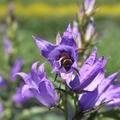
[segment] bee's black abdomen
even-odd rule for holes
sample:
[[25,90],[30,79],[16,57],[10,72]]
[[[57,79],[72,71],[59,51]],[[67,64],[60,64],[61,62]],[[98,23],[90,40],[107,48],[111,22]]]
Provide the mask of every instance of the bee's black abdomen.
[[65,70],[68,71],[70,70],[73,63],[71,59],[65,59],[63,63]]

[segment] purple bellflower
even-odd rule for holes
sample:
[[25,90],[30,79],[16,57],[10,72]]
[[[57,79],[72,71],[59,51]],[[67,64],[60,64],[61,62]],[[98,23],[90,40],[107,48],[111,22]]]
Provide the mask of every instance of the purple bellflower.
[[7,86],[7,84],[2,76],[0,76],[0,87],[4,87],[3,88]]
[[[81,107],[82,111],[87,111],[100,106],[102,104],[106,102],[108,107],[109,106],[111,105],[112,106],[120,105],[120,86],[112,85],[112,84],[116,79],[118,75],[119,72],[117,72],[111,75],[106,78],[104,76],[104,71],[102,71],[98,78],[98,81],[100,81],[97,87],[91,92],[86,93],[82,94],[79,96],[79,100]],[[94,81],[94,84],[96,84],[96,81]],[[88,90],[91,90],[91,86]]]
[[91,13],[94,7],[95,2],[97,1],[95,0],[85,0],[84,3],[84,7],[86,15],[92,14]]
[[82,46],[82,44],[81,41],[82,43],[80,31],[79,30],[77,21],[73,21],[73,34],[77,44],[78,48],[81,48]]
[[15,81],[17,76],[15,74],[19,72],[20,72],[21,69],[23,65],[23,59],[21,58],[19,58],[14,64],[12,69],[10,77],[11,81],[15,82],[13,81]]
[[95,31],[94,24],[94,18],[92,17],[91,16],[90,21],[87,27],[85,34],[85,41],[88,42],[90,41],[93,36]]
[[4,39],[5,50],[5,54],[7,58],[9,54],[13,53],[13,47],[11,42],[8,38],[7,36],[4,36],[3,41]]
[[81,91],[82,90],[88,86],[95,78],[104,68],[105,65],[108,59],[109,58],[104,59],[104,57],[102,57],[98,59],[97,56],[97,48],[94,48],[94,51],[92,53],[82,66],[80,70],[79,71],[80,77],[78,74],[76,75],[73,74],[73,78],[72,79],[68,79],[66,82],[69,87],[73,90],[77,92]]
[[32,92],[31,93],[39,102],[48,107],[53,107],[57,105],[58,100],[58,96],[56,91],[51,81],[47,79],[47,76],[44,69],[44,64],[40,65],[38,69],[38,72],[37,70],[37,66],[38,62],[36,62],[32,65],[31,70],[31,76],[30,76],[25,73],[21,72],[22,73],[17,73],[17,75],[20,75],[24,80],[25,84],[22,89],[22,95],[25,96],[27,96],[24,94],[28,93],[26,91]]
[[57,73],[61,78],[65,80],[73,76],[72,75],[72,74],[75,69],[78,69],[77,60],[78,62],[78,55],[77,53],[78,49],[72,33],[72,28],[71,30],[70,24],[67,29],[64,33],[61,41],[59,45],[56,45],[42,39],[38,38],[34,36],[33,37],[37,45],[42,53],[42,54],[51,64],[53,68],[53,71],[56,71]]

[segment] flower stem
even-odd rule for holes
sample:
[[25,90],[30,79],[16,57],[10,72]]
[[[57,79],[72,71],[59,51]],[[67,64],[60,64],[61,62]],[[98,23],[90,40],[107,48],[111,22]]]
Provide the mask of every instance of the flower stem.
[[66,91],[64,95],[65,95],[64,98],[64,112],[65,120],[68,120],[68,113],[67,100],[67,85],[65,85],[65,91]]

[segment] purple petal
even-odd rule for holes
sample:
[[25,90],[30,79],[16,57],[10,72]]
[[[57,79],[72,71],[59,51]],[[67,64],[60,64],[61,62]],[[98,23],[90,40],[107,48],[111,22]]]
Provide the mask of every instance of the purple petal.
[[62,45],[66,45],[74,47],[74,49],[77,49],[77,46],[73,36],[72,30],[70,24],[69,24],[67,29],[64,33],[63,38],[62,36],[62,40],[60,44]]
[[73,21],[73,33],[76,37],[79,32],[78,25],[77,21]]
[[89,91],[93,91],[101,82],[104,78],[104,72],[105,74],[104,70],[101,70],[100,72],[95,78],[84,90]]
[[28,99],[32,97],[33,97],[33,95],[31,91],[30,92],[31,87],[28,85],[23,85],[22,89],[21,94],[24,99]]
[[[78,86],[79,87],[81,85],[79,76],[77,74],[74,79],[75,80],[70,81],[69,86],[75,91],[79,90]],[[68,84],[68,81],[67,82]]]
[[81,35],[78,28],[78,23],[75,21],[73,21],[73,34],[77,44],[78,48],[81,48],[82,43],[80,42],[82,42],[81,37]]
[[[113,74],[106,78],[102,80],[98,87],[99,93],[99,98],[96,103],[96,106],[100,105],[102,102],[105,102],[110,100],[112,99],[108,96],[110,95],[111,97],[112,93],[109,94],[111,87],[112,84],[116,79],[119,73],[120,72],[117,72]],[[106,100],[107,101],[105,101],[105,100]]]
[[36,62],[32,65],[31,70],[31,76],[32,80],[36,81],[37,83],[38,79],[38,75],[37,68],[38,62]]
[[57,93],[55,90],[54,86],[53,85],[50,81],[46,80],[41,82],[40,82],[39,86],[39,90],[40,94],[39,97],[40,95],[39,100],[40,102],[46,106],[51,107],[52,106],[56,106],[57,102],[58,102],[58,98]]
[[95,104],[99,93],[98,92],[98,86],[93,92],[89,92],[84,94],[81,96],[80,95],[79,101],[80,99],[80,104],[82,111],[85,111],[90,109],[94,107]]
[[0,76],[0,87],[7,87],[7,84],[2,76]]
[[[102,71],[100,70],[104,70],[104,65],[103,67],[104,59],[99,59],[92,67],[88,72],[87,70],[85,77],[84,75],[82,79],[81,77],[81,87],[85,87],[89,85],[94,79],[98,74],[100,72]],[[82,74],[81,75],[82,77]]]
[[120,97],[118,98],[111,99],[113,100],[109,102],[105,107],[116,107],[120,106]]
[[29,75],[23,72],[19,72],[21,73],[17,73],[15,74],[21,76],[25,83],[27,84],[31,84],[32,81]]
[[87,27],[85,34],[85,41],[88,42],[89,42],[89,41],[93,36],[95,31],[94,24],[94,19],[95,18],[91,17],[90,21]]
[[93,64],[95,64],[98,58],[97,57],[97,49],[96,46],[91,54],[82,66],[80,70],[80,71],[82,75],[86,74],[86,72],[90,69]]
[[34,36],[33,37],[33,38],[35,41],[37,45],[42,53],[42,55],[46,58],[48,58],[49,53],[57,46],[53,44],[42,39],[38,38]]
[[84,2],[84,6],[86,10],[89,6],[90,0],[85,0]]
[[103,79],[101,83],[99,85],[99,94],[101,94],[107,90],[110,85],[111,85],[114,80],[116,80],[117,76],[118,76],[119,72],[117,72],[111,75],[105,79]]
[[59,75],[64,81],[65,79],[68,84],[70,80],[71,78],[72,80],[73,70],[70,71],[72,72],[66,73],[66,72],[61,70],[59,73],[61,75]]
[[88,16],[92,11],[94,7],[94,5],[96,1],[97,0],[85,0],[84,5],[85,11]]
[[21,104],[32,97],[33,97],[32,93],[30,92],[29,87],[30,86],[21,84],[17,89],[15,95],[13,97],[14,102],[17,104]]
[[21,85],[19,88],[17,88],[15,95],[13,97],[14,102],[17,104],[21,104],[25,101],[21,93],[22,87],[21,89]]
[[23,59],[21,58],[19,58],[14,64],[12,69],[10,79],[14,82],[16,79],[16,75],[15,74],[19,72],[20,72],[21,68],[23,65]]
[[38,76],[41,78],[39,79],[44,79],[42,78],[47,77],[44,67],[45,63],[44,63],[40,65],[38,69]]
[[106,91],[102,93],[98,100],[97,99],[96,106],[97,106],[101,104],[102,102],[106,102],[111,101],[105,106],[110,106],[108,107],[113,106],[111,107],[117,106],[120,102],[120,85],[111,85],[107,88],[109,89],[106,89]]
[[56,45],[59,45],[62,39],[59,32],[58,31],[56,38]]

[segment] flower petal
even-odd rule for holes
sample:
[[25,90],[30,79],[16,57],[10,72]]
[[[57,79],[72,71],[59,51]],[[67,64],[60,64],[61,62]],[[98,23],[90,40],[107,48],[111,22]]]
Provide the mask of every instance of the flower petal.
[[38,61],[34,63],[31,68],[31,78],[35,81],[37,82],[38,78],[38,74],[37,69]]
[[40,65],[38,69],[38,76],[41,78],[39,79],[43,79],[43,77],[47,77],[44,67],[45,63],[44,63]]
[[59,32],[58,31],[56,38],[56,45],[59,45],[62,39]]
[[40,82],[39,86],[40,96],[39,94],[40,97],[39,98],[40,102],[46,106],[51,107],[52,106],[56,106],[57,102],[58,102],[58,98],[57,93],[55,90],[55,89],[50,81],[47,80],[45,81]]
[[4,87],[2,88],[7,87],[7,84],[2,76],[0,76],[0,87]]
[[85,34],[85,41],[88,42],[89,42],[89,41],[93,36],[95,31],[94,24],[94,18],[92,17],[91,16],[90,21],[87,27]]
[[38,38],[35,36],[33,36],[33,38],[35,41],[37,45],[42,53],[42,55],[46,58],[48,58],[49,53],[57,46],[53,44],[42,39]]
[[99,74],[98,72],[98,74],[95,78],[84,90],[89,91],[93,91],[101,82],[104,78],[104,72],[105,74],[104,70],[101,70]]
[[118,76],[119,72],[117,72],[109,76],[105,79],[103,79],[101,83],[99,85],[99,94],[101,94],[106,91],[113,81],[116,80],[117,76]]
[[77,46],[73,36],[72,30],[70,24],[69,24],[67,29],[64,33],[63,38],[62,36],[62,40],[60,44],[62,45],[66,45],[74,47],[74,49],[77,49]]
[[86,93],[79,97],[81,98],[79,98],[81,109],[82,107],[82,111],[85,111],[90,109],[94,107],[95,104],[98,97],[98,93],[99,95],[98,90],[98,86],[94,91]]
[[89,15],[93,9],[94,7],[94,3],[95,5],[96,0],[85,0],[84,5],[85,11],[87,15]]
[[21,76],[25,83],[27,84],[31,84],[32,81],[29,75],[23,72],[22,72],[15,74]]
[[14,63],[11,73],[10,78],[13,82],[16,80],[16,75],[15,74],[19,72],[20,72],[21,68],[23,65],[23,60],[24,59],[20,58]]
[[81,48],[82,44],[81,35],[78,28],[78,23],[75,21],[73,21],[73,34],[77,44],[78,48]]
[[89,71],[89,70],[94,63],[96,63],[97,59],[97,49],[96,46],[91,54],[82,66],[80,70],[80,74],[81,72],[82,76],[85,76],[86,72]]
[[22,104],[25,100],[22,95],[21,93],[22,91],[22,87],[20,87],[22,86],[18,87],[14,96],[13,97],[14,102],[17,104]]
[[26,85],[23,85],[21,92],[21,94],[24,99],[28,99],[32,97],[33,97],[33,95],[31,91],[30,90],[31,87],[30,86],[25,84]]

